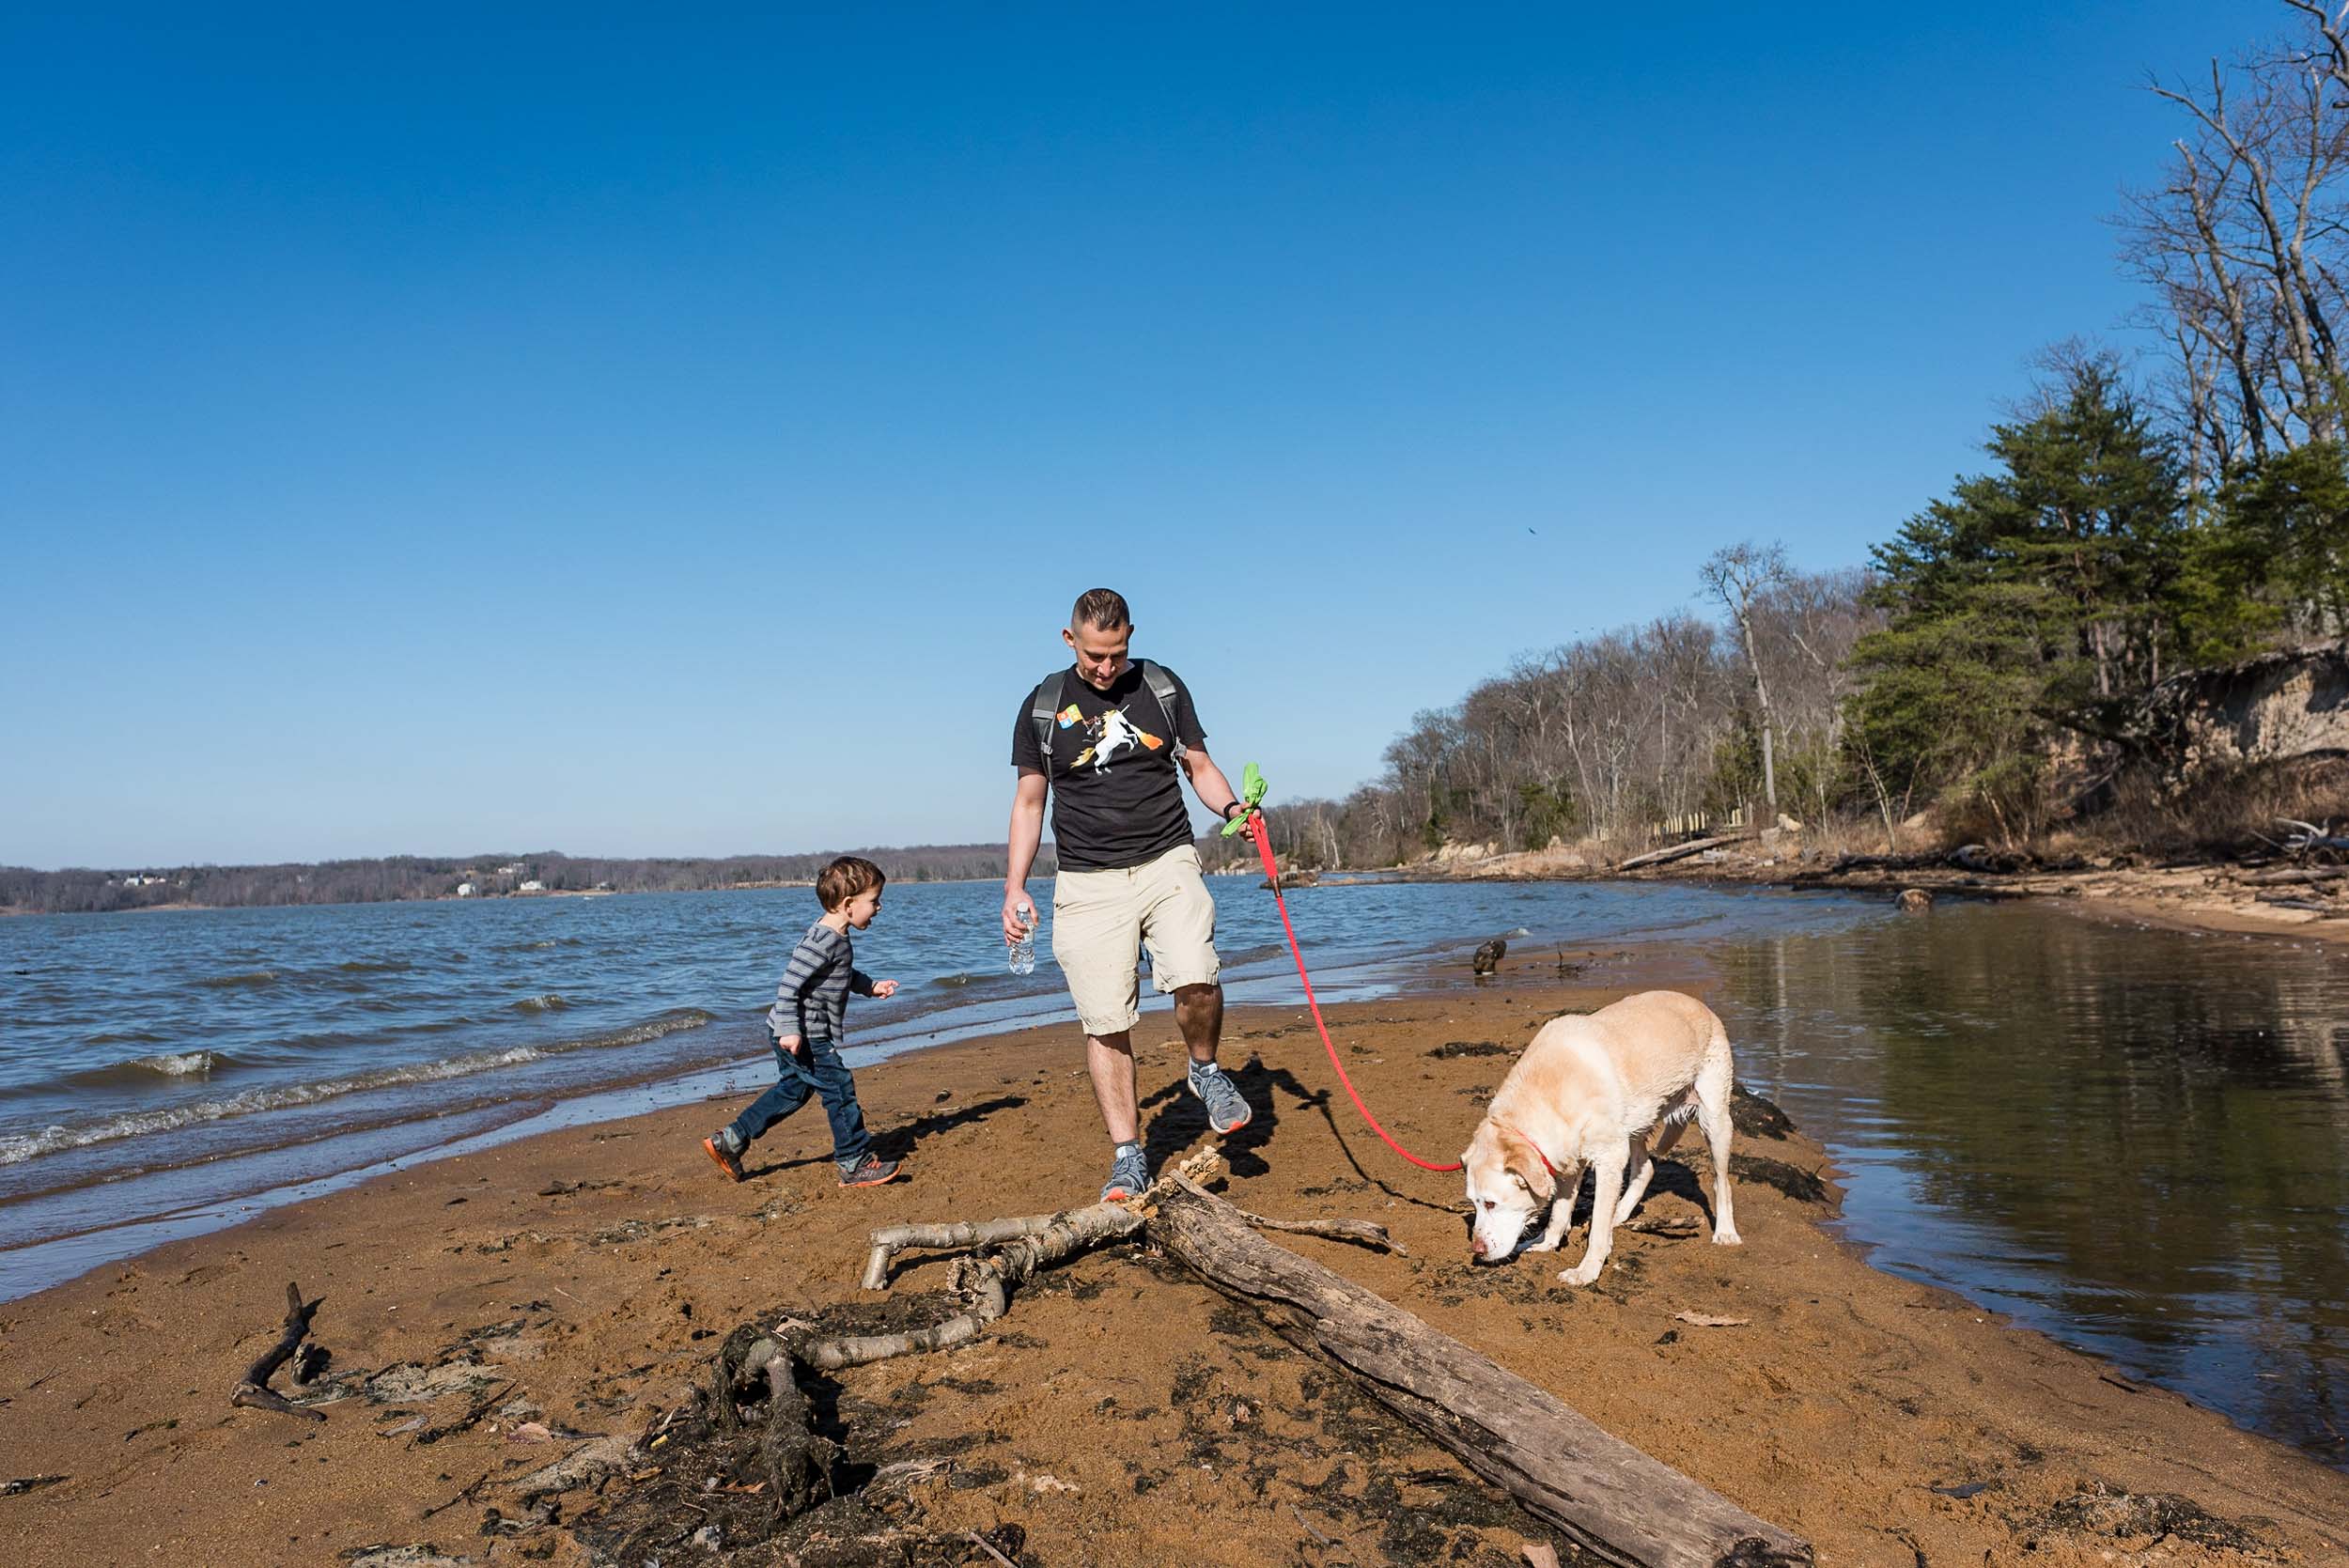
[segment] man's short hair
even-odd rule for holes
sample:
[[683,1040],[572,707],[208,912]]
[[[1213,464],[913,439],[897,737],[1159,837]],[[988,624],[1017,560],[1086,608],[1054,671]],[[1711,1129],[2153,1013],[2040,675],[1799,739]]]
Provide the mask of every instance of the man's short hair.
[[861,893],[885,885],[886,877],[879,866],[869,860],[854,856],[845,856],[834,859],[822,870],[817,881],[817,893],[826,912],[834,911]]
[[1132,620],[1127,600],[1116,591],[1106,588],[1093,588],[1081,594],[1075,602],[1070,622],[1072,629],[1090,628],[1102,630],[1112,630],[1132,626]]

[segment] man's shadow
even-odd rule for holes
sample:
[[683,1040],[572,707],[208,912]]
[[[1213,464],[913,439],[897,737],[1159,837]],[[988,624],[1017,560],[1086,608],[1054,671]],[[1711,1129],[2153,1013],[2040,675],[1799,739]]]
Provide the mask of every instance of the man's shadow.
[[[1150,1171],[1161,1170],[1166,1161],[1210,1131],[1204,1104],[1188,1090],[1187,1079],[1179,1078],[1139,1102],[1138,1109],[1147,1116],[1142,1132],[1145,1157]],[[1244,1126],[1221,1138],[1219,1147],[1235,1176],[1252,1176],[1266,1173],[1269,1168],[1259,1153],[1280,1120],[1269,1090],[1276,1080],[1255,1061],[1227,1071],[1227,1076],[1251,1107],[1252,1120]]]
[[[1453,1205],[1439,1203],[1399,1190],[1363,1168],[1331,1110],[1331,1091],[1308,1087],[1288,1067],[1271,1068],[1257,1057],[1228,1074],[1255,1114],[1248,1126],[1223,1139],[1221,1147],[1234,1176],[1252,1177],[1268,1173],[1269,1166],[1259,1152],[1280,1122],[1278,1096],[1290,1096],[1290,1109],[1318,1111],[1357,1177],[1394,1200],[1446,1213],[1460,1212]],[[1142,1110],[1163,1106],[1143,1129],[1145,1148],[1153,1170],[1208,1130],[1203,1107],[1180,1079],[1142,1102]]]
[[[882,1159],[907,1160],[921,1141],[984,1120],[999,1111],[1019,1108],[1028,1103],[1025,1095],[1010,1094],[938,1110],[898,1126],[871,1133],[873,1153]],[[783,1160],[743,1170],[745,1180],[832,1161],[828,1150],[799,1159]],[[814,1113],[819,1125],[823,1119],[821,1104],[811,1098],[800,1110]]]

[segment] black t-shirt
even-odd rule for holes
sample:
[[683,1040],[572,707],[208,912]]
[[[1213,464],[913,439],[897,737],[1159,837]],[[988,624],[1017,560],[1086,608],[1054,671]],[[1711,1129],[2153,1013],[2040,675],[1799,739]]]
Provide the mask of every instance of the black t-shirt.
[[1059,866],[1071,870],[1121,869],[1142,864],[1193,839],[1174,755],[1175,737],[1187,748],[1203,746],[1205,737],[1187,689],[1172,672],[1159,667],[1174,688],[1174,713],[1165,712],[1136,664],[1129,665],[1107,692],[1097,691],[1070,669],[1062,675],[1048,766],[1039,750],[1029,700],[1024,695],[1013,733],[1012,762],[1017,769],[1046,774],[1051,796],[1053,832]]

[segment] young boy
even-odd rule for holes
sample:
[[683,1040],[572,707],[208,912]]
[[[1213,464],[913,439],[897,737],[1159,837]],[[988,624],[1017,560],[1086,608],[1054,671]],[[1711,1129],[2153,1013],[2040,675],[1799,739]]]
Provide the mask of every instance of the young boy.
[[898,989],[895,980],[874,981],[855,968],[848,929],[867,929],[879,910],[885,878],[877,864],[856,856],[832,861],[817,878],[817,893],[826,913],[803,935],[792,955],[768,1018],[779,1069],[779,1080],[723,1129],[703,1141],[705,1150],[733,1182],[745,1179],[739,1158],[752,1141],[817,1095],[821,1098],[830,1122],[842,1188],[886,1184],[900,1174],[901,1163],[877,1158],[871,1151],[850,1072],[839,1055],[849,992],[886,1000]]

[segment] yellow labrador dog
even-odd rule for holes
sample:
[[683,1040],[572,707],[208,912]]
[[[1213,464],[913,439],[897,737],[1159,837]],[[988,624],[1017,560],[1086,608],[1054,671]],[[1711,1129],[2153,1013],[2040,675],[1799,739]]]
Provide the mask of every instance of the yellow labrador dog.
[[1732,1054],[1723,1024],[1703,1003],[1677,992],[1651,991],[1626,998],[1592,1015],[1553,1019],[1539,1030],[1503,1081],[1462,1157],[1473,1221],[1472,1254],[1478,1262],[1506,1262],[1545,1203],[1551,1209],[1546,1229],[1525,1250],[1555,1251],[1566,1234],[1583,1166],[1596,1170],[1592,1224],[1583,1259],[1558,1278],[1571,1285],[1587,1285],[1596,1278],[1610,1252],[1612,1229],[1631,1215],[1654,1174],[1645,1137],[1661,1121],[1665,1126],[1654,1155],[1667,1154],[1693,1116],[1709,1142],[1714,1169],[1714,1243],[1737,1246],[1730,1182]]

